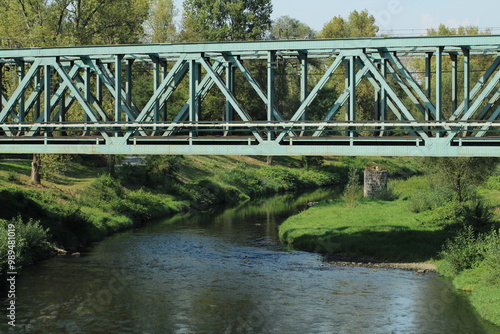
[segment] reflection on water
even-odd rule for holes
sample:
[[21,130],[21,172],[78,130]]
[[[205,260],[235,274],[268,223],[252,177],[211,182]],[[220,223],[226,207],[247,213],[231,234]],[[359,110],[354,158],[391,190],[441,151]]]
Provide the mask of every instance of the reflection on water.
[[223,211],[193,215],[182,215],[108,238],[79,258],[59,258],[46,261],[24,272],[18,281],[17,333],[487,333],[495,331],[478,320],[465,300],[454,292],[446,281],[434,275],[423,275],[397,270],[376,270],[365,268],[342,268],[325,265],[318,255],[301,252],[289,252],[277,243],[277,225],[290,214],[306,208],[305,203],[333,195],[325,191],[301,197],[283,195]]

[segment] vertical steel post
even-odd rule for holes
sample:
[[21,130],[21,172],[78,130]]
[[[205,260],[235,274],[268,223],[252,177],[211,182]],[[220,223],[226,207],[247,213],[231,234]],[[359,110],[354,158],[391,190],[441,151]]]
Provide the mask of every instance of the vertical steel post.
[[[91,93],[91,71],[90,67],[86,67],[85,70],[84,75],[85,87],[84,89],[85,99],[88,103],[92,100]],[[84,111],[84,123],[89,123],[90,119],[89,115]],[[84,133],[84,135],[88,135],[91,133],[86,129]]]
[[[102,78],[98,75],[96,75],[96,99],[98,102],[98,103],[102,105],[103,97],[103,86],[104,84]],[[102,121],[109,121],[106,119]]]
[[[153,64],[154,68],[153,77],[153,92],[157,92],[156,91],[159,87],[161,83],[160,75],[161,73],[161,67],[159,58],[155,56],[153,57],[152,55]],[[157,97],[159,98],[155,101],[154,110],[153,122],[158,122],[159,118],[159,101],[160,97]]]
[[[470,54],[470,50],[467,48],[463,48],[464,62],[464,114],[467,114],[470,106]],[[463,133],[463,137],[468,135],[467,131]]]
[[[25,91],[24,89],[20,96],[18,104],[19,109],[18,110],[18,122],[20,123],[24,122],[25,114]],[[25,62],[21,60],[17,62],[18,68],[18,72],[19,82],[20,84],[24,78],[25,74]],[[23,133],[23,129],[19,127],[19,130],[21,134]]]
[[[442,68],[443,58],[442,60],[443,52],[443,47],[438,47],[436,51],[436,94],[436,121],[441,121],[443,118],[443,106],[442,85]],[[441,137],[441,132],[436,130],[436,137]]]
[[[349,59],[349,93],[350,91],[349,100],[349,121],[356,121],[356,71],[355,56],[350,56]],[[350,127],[349,135],[351,138],[356,136],[356,131],[352,131],[357,129],[354,127]]]
[[[268,54],[267,78],[267,93],[268,97],[267,112],[267,120],[272,123],[273,119],[273,110],[275,102],[275,85],[274,87],[275,79],[275,69],[277,65],[276,60],[276,55],[275,51],[269,51]],[[268,141],[272,140],[272,129],[269,129],[268,136]]]
[[44,103],[43,118],[43,122],[50,122],[51,104],[51,73],[52,67],[48,65],[44,65]]
[[[40,103],[40,93],[36,98],[34,106],[33,115],[34,122],[38,122],[37,121],[40,115],[41,106]],[[35,76],[35,88],[36,86],[38,90],[42,84],[42,80],[40,70],[38,70]],[[0,85],[0,94],[2,90],[1,87],[1,83]],[[1,77],[1,72],[0,74],[0,79]],[[0,102],[0,107],[1,105],[1,100]]]
[[[166,100],[163,104],[163,107],[161,111],[161,118],[163,121],[167,121],[167,102]],[[162,81],[167,77],[168,73],[168,64],[166,60],[163,62],[163,66]]]
[[[125,81],[126,103],[130,110],[131,108],[132,110],[132,99],[133,83],[132,72],[132,68],[134,61],[134,59],[127,59],[126,62],[126,68],[125,72],[126,76]],[[130,120],[127,115],[127,121],[131,121]]]
[[[235,69],[232,64],[232,62],[227,62],[226,65],[226,86],[229,92],[233,94],[234,96],[234,79]],[[225,118],[226,122],[230,122],[233,121],[233,107],[230,101],[226,100],[225,113]],[[231,132],[231,127],[227,127],[225,133],[226,136],[231,135],[232,131]]]
[[[189,83],[189,122],[198,122],[198,100],[196,96],[196,93],[199,80],[199,64],[192,58],[189,63],[190,78]],[[192,126],[190,129],[189,134],[190,140],[190,144],[192,144],[192,138],[197,136],[197,128]]]
[[[381,87],[380,98],[380,103],[381,121],[383,121],[384,122],[388,120],[387,113],[387,93],[384,87]],[[387,78],[388,66],[388,60],[383,58],[382,63],[382,74],[385,80]],[[382,131],[380,135],[383,136],[386,129],[385,125],[384,127],[383,125],[382,130]]]
[[[115,90],[114,94],[115,102],[115,117],[114,122],[122,122],[122,95],[121,97],[122,89],[122,63],[123,55],[115,55]],[[115,136],[118,136],[119,132],[115,132]]]
[[[65,90],[63,90],[61,98],[59,101],[59,112],[57,116],[57,121],[60,123],[64,122],[66,110],[66,94]],[[64,81],[62,77],[60,75],[59,77],[59,85],[62,85]],[[59,133],[60,137],[64,135],[64,131],[60,129]],[[65,69],[63,66],[62,68],[63,72]]]
[[[308,93],[308,58],[307,53],[303,52],[299,53],[299,57],[301,64],[300,90],[300,102],[302,103],[306,100]],[[307,110],[305,110],[302,116],[302,120],[303,122],[307,121],[308,117],[307,116]],[[302,129],[305,130],[305,127]]]
[[[351,93],[349,89],[350,85],[350,75],[349,77],[350,71],[350,60],[346,57],[344,61],[345,66],[344,71],[345,78],[344,82],[344,86],[346,90],[349,90],[349,94]],[[347,99],[344,105],[345,105],[345,120],[349,122],[350,106],[350,99],[351,98]],[[345,135],[348,136],[350,135],[349,129],[348,125],[345,129],[346,130]]]
[[3,108],[4,97],[3,93],[4,89],[3,88],[3,70],[4,64],[2,63],[0,63],[0,112]]
[[[427,54],[426,52],[425,65],[425,91],[428,99],[431,100],[432,96],[432,86],[431,82],[432,78],[432,61],[433,53],[428,52]],[[429,107],[426,103],[425,114],[425,120],[427,121],[431,120]]]
[[451,81],[452,87],[452,107],[451,114],[452,114],[456,111],[457,107],[458,93],[458,58],[456,54],[455,54],[450,55],[450,56],[452,63]]

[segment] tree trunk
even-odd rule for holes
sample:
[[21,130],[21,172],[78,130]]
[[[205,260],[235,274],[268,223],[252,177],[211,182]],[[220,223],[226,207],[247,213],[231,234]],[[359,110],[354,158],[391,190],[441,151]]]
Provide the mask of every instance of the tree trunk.
[[273,162],[273,156],[267,156],[267,165],[271,166]]
[[42,166],[41,155],[39,154],[33,154],[33,159],[31,165],[31,174],[30,181],[36,184],[40,184],[41,182],[41,172]]
[[108,171],[111,176],[114,176],[115,174],[115,168],[114,166],[115,162],[114,155],[108,155]]

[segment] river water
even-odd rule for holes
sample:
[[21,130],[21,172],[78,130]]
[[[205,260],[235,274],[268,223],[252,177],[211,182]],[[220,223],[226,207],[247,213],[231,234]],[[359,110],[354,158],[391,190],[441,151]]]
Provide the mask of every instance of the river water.
[[[24,271],[17,279],[17,304],[15,333],[140,333],[144,334],[161,333],[391,333],[495,333],[498,329],[483,322],[478,318],[464,297],[454,292],[449,282],[433,274],[419,275],[410,271],[331,266],[324,263],[319,255],[285,249],[277,240],[277,226],[288,216],[306,208],[305,203],[333,195],[325,190],[301,196],[284,195],[249,203],[236,208],[195,215],[182,215],[110,237],[94,246],[78,258],[64,257],[50,259]],[[0,326],[0,332],[9,332],[5,320]]]

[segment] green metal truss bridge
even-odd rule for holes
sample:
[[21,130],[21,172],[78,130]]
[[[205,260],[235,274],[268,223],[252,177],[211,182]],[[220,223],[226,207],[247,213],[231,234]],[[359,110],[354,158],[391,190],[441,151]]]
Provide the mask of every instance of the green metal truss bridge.
[[[500,35],[382,38],[329,40],[292,40],[225,43],[125,45],[51,48],[0,49],[0,153],[244,155],[401,156],[500,156]],[[283,74],[283,65],[290,80],[296,80],[298,107],[293,110],[280,110],[277,75]],[[209,95],[216,96],[221,107],[216,113],[208,113],[204,102]],[[360,114],[360,99],[370,95],[370,111]],[[242,97],[245,91],[253,94],[251,99]]]

